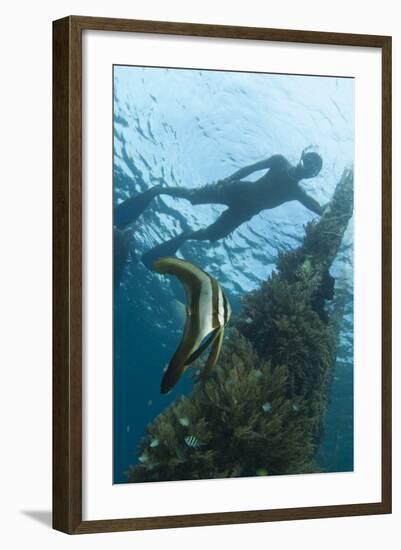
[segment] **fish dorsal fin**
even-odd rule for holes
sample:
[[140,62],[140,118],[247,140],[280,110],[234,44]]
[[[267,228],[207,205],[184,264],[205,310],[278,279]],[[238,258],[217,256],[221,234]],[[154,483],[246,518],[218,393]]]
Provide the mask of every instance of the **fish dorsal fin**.
[[199,347],[196,351],[194,351],[186,361],[184,365],[187,366],[194,362],[212,343],[216,337],[219,329],[215,329]]

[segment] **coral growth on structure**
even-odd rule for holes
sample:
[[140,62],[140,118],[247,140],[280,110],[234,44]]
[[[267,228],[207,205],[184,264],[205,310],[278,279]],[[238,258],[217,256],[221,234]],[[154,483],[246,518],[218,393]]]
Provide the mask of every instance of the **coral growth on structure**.
[[232,323],[218,364],[210,378],[196,381],[191,395],[180,397],[148,426],[146,435],[139,444],[139,464],[129,468],[126,479],[131,482],[306,473],[321,471],[313,458],[321,441],[336,353],[338,318],[332,323],[325,304],[334,297],[334,280],[328,271],[338,251],[353,209],[353,172],[346,169],[338,185],[333,198],[318,221],[307,224],[302,246],[279,256],[276,270],[260,288],[244,296],[241,312]]

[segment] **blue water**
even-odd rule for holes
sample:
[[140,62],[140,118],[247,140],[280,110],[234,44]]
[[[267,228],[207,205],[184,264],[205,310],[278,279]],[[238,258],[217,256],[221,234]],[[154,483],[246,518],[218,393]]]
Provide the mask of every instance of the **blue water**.
[[[323,168],[317,178],[302,181],[302,187],[322,205],[328,201],[346,166],[352,164],[354,151],[354,80],[342,78],[115,66],[114,74],[114,205],[155,185],[197,187],[226,177],[240,168],[279,153],[296,165],[304,148],[310,145],[323,157]],[[114,483],[125,482],[124,472],[129,465],[137,462],[136,447],[148,424],[179,395],[191,390],[190,374],[186,374],[168,396],[160,395],[160,381],[165,367],[179,343],[183,322],[176,301],[185,299],[178,281],[152,273],[138,260],[142,253],[183,231],[201,229],[214,221],[225,207],[213,205],[192,206],[188,201],[163,195],[155,200],[132,227],[132,244],[121,286],[114,293]],[[316,216],[297,202],[290,202],[271,210],[262,212],[220,241],[214,243],[190,241],[180,249],[180,256],[198,263],[221,283],[235,312],[239,311],[241,295],[259,286],[273,269],[279,251],[294,248],[302,242],[304,225]],[[350,222],[339,254],[331,270],[343,300],[344,315],[325,437],[318,454],[319,462],[329,471],[345,471],[353,469],[353,226]],[[251,180],[262,176],[260,172],[246,179]]]

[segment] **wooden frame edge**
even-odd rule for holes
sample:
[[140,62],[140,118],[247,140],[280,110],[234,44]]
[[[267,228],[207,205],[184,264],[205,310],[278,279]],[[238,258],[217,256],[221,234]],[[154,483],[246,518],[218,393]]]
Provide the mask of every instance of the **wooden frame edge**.
[[[295,30],[242,27],[73,16],[53,21],[53,528],[68,534],[75,534],[229,524],[352,516],[391,513],[392,506],[391,475],[391,37]],[[198,514],[192,515],[82,521],[82,372],[81,368],[82,346],[82,304],[81,285],[82,281],[81,144],[82,111],[81,106],[81,32],[91,30],[171,34],[175,35],[231,38],[370,47],[382,48],[382,212],[383,216],[382,257],[382,501],[377,503]]]
[[72,534],[85,534],[137,530],[143,530],[226,525],[270,522],[315,519],[385,514],[389,511],[380,503],[369,503],[358,505],[347,505],[267,510],[263,510],[199,514],[179,516],[170,516],[103,520],[83,521]]
[[53,496],[53,528],[68,533],[73,533],[81,522],[81,473],[82,461],[81,436],[82,432],[81,419],[82,406],[81,391],[81,359],[82,353],[81,336],[82,318],[81,295],[81,231],[82,227],[81,212],[81,63],[80,32],[70,17],[53,22]]
[[86,30],[96,30],[158,34],[163,34],[200,37],[263,40],[331,45],[373,47],[382,47],[389,37],[381,35],[373,35],[318,31],[239,26],[164,21],[125,19],[71,15],[67,18],[73,25]]
[[392,215],[392,37],[383,37],[382,47],[382,502],[387,514],[392,512],[392,359],[391,355],[392,345]]

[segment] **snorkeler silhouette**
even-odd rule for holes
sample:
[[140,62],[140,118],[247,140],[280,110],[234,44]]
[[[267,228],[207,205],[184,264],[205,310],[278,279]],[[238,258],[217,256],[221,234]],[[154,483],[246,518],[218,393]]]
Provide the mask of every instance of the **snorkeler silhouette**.
[[[322,167],[322,158],[317,152],[307,152],[309,147],[303,150],[299,163],[294,167],[284,156],[278,154],[239,170],[227,178],[198,188],[169,187],[156,186],[135,197],[129,199],[117,206],[114,213],[114,223],[119,230],[136,220],[154,197],[164,194],[174,197],[188,199],[193,205],[204,204],[221,204],[228,207],[215,222],[204,229],[185,232],[170,240],[158,245],[142,256],[142,261],[149,267],[155,259],[164,256],[173,256],[187,240],[203,240],[216,241],[227,236],[243,223],[250,220],[254,216],[264,210],[274,208],[287,202],[296,200],[316,214],[321,215],[323,210],[319,203],[305,193],[299,185],[299,180],[317,177]],[[242,180],[257,171],[266,169],[269,171],[254,182]]]

